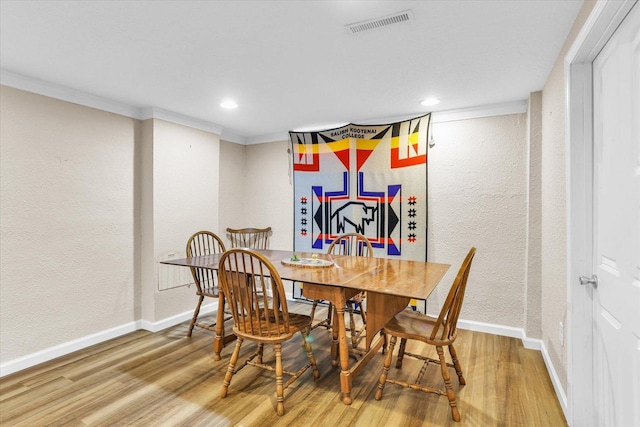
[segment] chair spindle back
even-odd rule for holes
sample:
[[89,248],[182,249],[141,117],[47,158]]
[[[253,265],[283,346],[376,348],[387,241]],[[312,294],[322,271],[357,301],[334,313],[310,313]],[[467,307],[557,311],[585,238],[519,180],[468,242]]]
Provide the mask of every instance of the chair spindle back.
[[348,233],[343,235],[336,237],[330,245],[327,252],[329,254],[334,254],[354,256],[373,257],[373,249],[371,243],[364,235],[357,233]]
[[459,270],[446,299],[441,309],[439,316],[430,336],[431,341],[437,339],[449,341],[457,335],[457,323],[463,302],[468,277],[473,259],[476,251],[476,247],[472,247],[468,253]]
[[269,243],[269,238],[271,234],[271,227],[265,228],[246,228],[238,229],[228,228],[226,229],[228,237],[231,243],[231,248],[242,248],[261,249],[265,250],[268,249]]
[[270,261],[261,254],[250,249],[242,248],[228,250],[220,259],[219,268],[219,277],[220,287],[226,298],[234,320],[234,330],[242,335],[248,335],[264,339],[277,338],[290,334],[288,309],[283,284],[278,272]]
[[[215,234],[209,231],[199,231],[192,235],[189,239],[186,245],[186,256],[189,257],[216,254],[225,252],[225,246],[221,238]],[[217,274],[215,270],[195,267],[191,267],[192,275],[197,288],[200,293],[207,289],[212,289],[215,285],[215,281]]]

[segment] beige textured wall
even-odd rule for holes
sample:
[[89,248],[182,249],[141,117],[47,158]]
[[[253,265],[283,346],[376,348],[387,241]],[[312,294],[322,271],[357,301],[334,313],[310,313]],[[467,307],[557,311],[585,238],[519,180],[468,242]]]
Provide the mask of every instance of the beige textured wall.
[[566,162],[565,119],[566,105],[564,63],[565,56],[593,8],[595,2],[585,1],[567,38],[545,85],[542,94],[542,124],[543,128],[542,141],[542,252],[542,328],[543,340],[552,362],[565,390],[567,386],[567,358],[566,345],[561,343],[559,337],[559,326],[561,322],[565,325],[564,343],[568,342],[566,323],[567,301],[567,285],[566,281],[567,263]]
[[428,311],[435,314],[442,303],[464,257],[471,246],[477,246],[461,317],[462,319],[515,327],[524,327],[526,196],[526,141],[525,134],[526,116],[521,114],[433,124],[433,133],[436,144],[429,152],[429,225],[428,260],[450,263],[452,267],[428,303]]
[[542,287],[541,228],[542,209],[541,200],[541,178],[542,122],[542,92],[538,91],[530,94],[528,104],[526,138],[527,136],[527,206],[526,257],[527,263],[525,274],[526,297],[525,302],[526,310],[525,331],[528,338],[542,339],[541,311],[542,303]]
[[1,357],[3,362],[94,333],[123,325],[136,319],[134,291],[134,183],[135,120],[117,115],[2,86],[0,94],[0,249],[0,267],[1,281],[0,304]]
[[259,225],[249,224],[244,220],[245,216],[245,190],[247,178],[246,163],[246,146],[226,141],[221,141],[220,148],[220,158],[223,159],[220,163],[220,176],[219,180],[220,184],[219,226],[220,234],[226,245],[230,246],[230,242],[226,237],[226,228],[233,228],[256,227]]
[[[471,246],[475,245],[478,249],[471,275],[471,283],[463,312],[464,319],[524,328],[526,197],[526,140],[525,135],[526,115],[520,114],[433,124],[436,146],[429,151],[429,260],[454,264],[429,304],[429,310],[439,307],[464,257]],[[273,226],[274,230],[272,247],[286,249],[292,247],[293,191],[289,176],[288,141],[246,146],[246,192],[260,209],[247,206],[244,218],[250,223]]]
[[220,197],[220,227],[222,231],[229,227],[235,228],[272,226],[273,232],[269,246],[275,249],[293,249],[293,232],[292,228],[293,214],[293,195],[292,182],[289,175],[288,141],[283,141],[245,146],[223,141],[221,146]]
[[134,322],[144,321],[153,324],[192,311],[196,301],[194,288],[177,283],[164,283],[168,289],[160,290],[157,261],[169,252],[184,254],[186,238],[199,228],[218,231],[219,136],[159,120],[139,121],[114,114],[2,86],[0,112],[0,251],[0,361],[2,365],[44,351],[55,356],[55,348],[113,329],[134,328]]
[[[186,255],[186,239],[198,230],[209,230],[218,233],[219,145],[219,135],[160,120],[153,120],[153,217],[147,219],[153,221],[154,256],[156,261],[164,259],[167,252],[176,253],[181,257]],[[154,318],[149,320],[158,321],[182,312],[192,310],[195,306],[195,288],[182,286],[179,280],[174,279],[159,285],[154,284],[155,294]],[[186,269],[179,267],[174,268],[186,273]]]
[[289,156],[287,149],[289,145],[289,141],[281,141],[272,143],[247,146],[246,155],[246,174],[247,178],[245,191],[246,199],[245,208],[246,212],[244,217],[248,224],[257,224],[261,226],[270,226],[274,229],[270,247],[280,249],[293,249],[293,193],[292,180],[289,175]]

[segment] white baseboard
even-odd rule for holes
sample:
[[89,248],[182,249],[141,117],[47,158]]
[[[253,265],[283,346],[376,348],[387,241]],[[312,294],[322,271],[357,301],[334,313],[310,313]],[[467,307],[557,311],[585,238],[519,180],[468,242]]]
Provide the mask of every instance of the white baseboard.
[[540,339],[528,338],[525,333],[525,329],[473,321],[468,321],[460,319],[457,326],[462,329],[488,333],[496,335],[512,337],[521,339],[524,348],[541,351],[544,362],[548,372],[556,394],[566,419],[568,420],[568,405],[566,392],[563,388],[557,373],[552,363],[544,342]]
[[0,364],[0,377],[7,375],[68,354],[108,340],[114,338],[130,333],[141,328],[141,321],[135,321],[103,331],[80,338],[35,352],[4,363]]
[[549,374],[557,396],[562,409],[566,420],[569,421],[570,420],[568,408],[568,401],[566,392],[563,388],[559,378],[555,369],[552,363],[544,342],[540,340],[541,347],[541,351],[547,370]]
[[[155,322],[140,320],[136,321],[58,345],[0,364],[0,378],[13,373],[108,340],[141,329],[147,330],[154,333],[190,319],[193,314],[192,310]],[[521,339],[525,348],[541,351],[547,369],[559,401],[567,419],[567,398],[556,371],[551,361],[543,341],[538,339],[527,338],[523,329],[512,327],[460,319],[457,326],[462,329]],[[217,302],[201,307],[201,314],[209,314],[217,309]],[[288,300],[293,300],[293,295],[287,292],[286,296]]]
[[[0,364],[0,377],[2,377],[34,366],[91,346],[135,331],[141,329],[147,330],[154,333],[185,321],[191,319],[194,311],[188,311],[157,322],[151,322],[144,320],[139,320],[83,337],[35,352],[4,363]],[[209,314],[217,309],[217,302],[201,307],[200,314]]]
[[[152,322],[144,320],[140,320],[140,328],[154,333],[185,321],[191,319],[193,315],[193,311],[188,311],[156,322]],[[210,304],[202,305],[200,311],[199,315],[205,315],[217,310],[218,303],[217,301]]]

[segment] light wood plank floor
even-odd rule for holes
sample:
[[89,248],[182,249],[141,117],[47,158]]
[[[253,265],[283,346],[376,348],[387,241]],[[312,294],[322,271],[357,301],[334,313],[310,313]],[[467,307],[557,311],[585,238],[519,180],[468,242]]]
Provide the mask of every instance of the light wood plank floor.
[[[285,415],[279,418],[275,412],[275,378],[272,373],[247,366],[233,378],[227,398],[221,400],[219,393],[233,344],[224,348],[222,361],[213,361],[211,332],[196,328],[191,338],[186,338],[187,322],[157,333],[138,331],[91,347],[0,379],[0,426],[264,426],[273,425],[316,426],[565,426],[566,422],[539,351],[524,349],[520,340],[470,331],[460,331],[456,346],[467,382],[466,386],[459,387],[454,371],[452,377],[462,418],[460,424],[452,421],[447,397],[423,393],[387,383],[382,401],[374,400],[375,387],[382,365],[382,353],[377,354],[354,382],[353,405],[347,406],[342,403],[338,377],[339,369],[331,366],[329,331],[319,327],[312,332],[313,346],[322,377],[315,383],[309,370],[285,391]],[[285,344],[283,351],[285,367],[305,361],[299,336]],[[439,366],[430,365],[423,383],[442,384]],[[418,361],[406,359],[401,374],[413,379],[419,369]],[[292,303],[290,311],[309,313],[310,306],[304,303]],[[247,341],[243,346],[243,355],[254,347]],[[272,359],[273,351],[265,349],[265,361]],[[406,350],[420,351],[417,345]]]

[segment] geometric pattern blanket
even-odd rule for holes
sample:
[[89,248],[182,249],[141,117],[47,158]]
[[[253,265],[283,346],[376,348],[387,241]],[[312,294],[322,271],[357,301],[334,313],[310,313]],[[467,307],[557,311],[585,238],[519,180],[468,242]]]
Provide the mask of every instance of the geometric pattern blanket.
[[427,260],[427,155],[430,114],[412,119],[384,125],[360,125],[350,124],[339,128],[310,132],[289,132],[293,157],[294,191],[294,251],[324,252],[335,237],[344,233],[357,232],[367,236],[374,248],[374,256],[422,261]]

